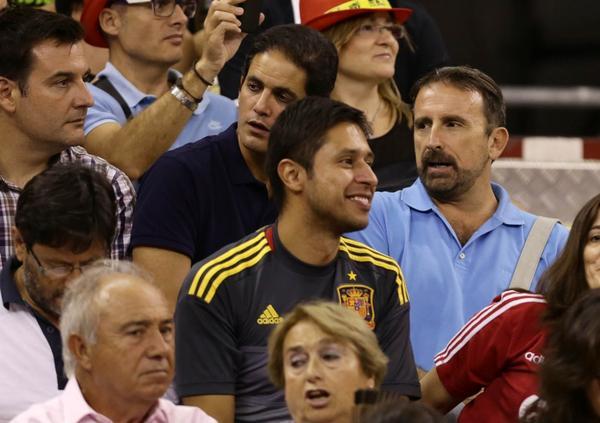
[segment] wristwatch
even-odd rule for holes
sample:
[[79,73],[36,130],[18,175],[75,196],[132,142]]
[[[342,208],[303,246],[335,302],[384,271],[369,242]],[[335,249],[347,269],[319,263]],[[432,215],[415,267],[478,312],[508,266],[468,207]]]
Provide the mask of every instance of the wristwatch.
[[170,93],[183,105],[193,112],[197,109],[199,101],[195,99],[182,88],[181,83],[181,78],[179,78],[176,83],[172,87]]

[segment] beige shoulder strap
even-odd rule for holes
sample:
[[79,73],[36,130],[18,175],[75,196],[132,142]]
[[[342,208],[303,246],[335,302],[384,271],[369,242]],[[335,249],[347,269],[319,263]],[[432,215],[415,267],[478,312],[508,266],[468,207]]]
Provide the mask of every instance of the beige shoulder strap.
[[540,216],[538,216],[535,221],[522,250],[511,281],[509,287],[510,288],[530,289],[531,284],[540,260],[543,251],[554,226],[558,221],[557,219]]

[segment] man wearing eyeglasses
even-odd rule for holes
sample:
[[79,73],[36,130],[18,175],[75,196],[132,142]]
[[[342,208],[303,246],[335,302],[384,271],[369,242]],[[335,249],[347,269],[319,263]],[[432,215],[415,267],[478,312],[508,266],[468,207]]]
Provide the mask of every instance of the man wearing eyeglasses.
[[148,274],[127,261],[101,260],[96,262],[70,283],[64,294],[60,328],[62,334],[65,368],[69,381],[61,394],[45,402],[34,405],[16,417],[11,423],[184,423],[218,423],[197,407],[177,405],[162,397],[172,381],[174,369],[174,323],[165,299]]
[[226,0],[215,2],[211,5],[205,24],[205,39],[204,54],[187,73],[181,75],[170,68],[182,58],[184,34],[188,20],[194,16],[197,8],[196,0],[85,0],[81,21],[86,31],[86,40],[90,45],[109,48],[109,61],[90,88],[95,102],[87,116],[84,129],[86,136],[85,146],[87,150],[104,158],[121,169],[132,179],[138,179],[155,161],[165,151],[208,136],[220,133],[236,120],[237,111],[234,103],[227,98],[207,91],[223,65],[237,50],[243,37],[236,23],[243,10],[235,5],[245,0]]
[[64,290],[70,281],[95,260],[107,257],[116,227],[116,203],[112,187],[103,175],[89,167],[79,164],[58,164],[35,177],[25,186],[18,200],[15,224],[12,230],[15,254],[6,263],[0,275],[0,422],[6,422],[33,404],[56,396],[68,383],[63,370],[61,339],[58,327]]

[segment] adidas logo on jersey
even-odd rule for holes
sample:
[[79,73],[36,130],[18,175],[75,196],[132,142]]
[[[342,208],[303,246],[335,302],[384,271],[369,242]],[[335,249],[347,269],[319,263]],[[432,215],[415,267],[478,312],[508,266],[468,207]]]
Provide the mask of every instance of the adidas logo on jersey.
[[275,325],[281,323],[283,319],[281,318],[272,305],[269,304],[266,309],[265,309],[257,320],[258,325]]

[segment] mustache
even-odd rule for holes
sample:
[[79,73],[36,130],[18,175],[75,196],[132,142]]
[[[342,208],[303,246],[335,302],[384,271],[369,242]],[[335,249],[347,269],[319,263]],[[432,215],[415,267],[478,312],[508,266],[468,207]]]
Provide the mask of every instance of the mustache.
[[451,166],[456,168],[456,162],[455,158],[439,149],[426,149],[421,159],[423,166],[426,167],[432,164],[443,163]]

